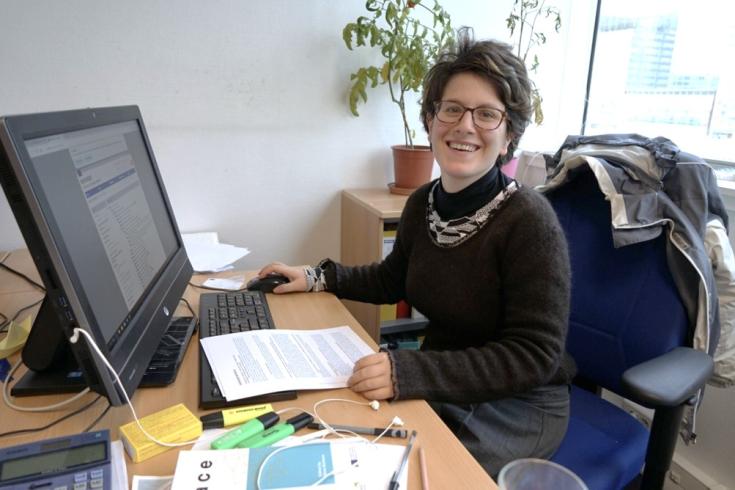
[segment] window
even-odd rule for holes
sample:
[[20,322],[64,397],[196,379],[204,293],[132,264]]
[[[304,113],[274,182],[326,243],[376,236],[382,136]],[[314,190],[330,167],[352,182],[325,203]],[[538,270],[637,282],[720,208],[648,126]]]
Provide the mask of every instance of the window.
[[623,133],[635,132],[650,137],[663,136],[671,140],[684,150],[710,160],[735,163],[735,71],[731,65],[735,55],[735,8],[732,0],[673,1],[669,0],[601,0],[599,23],[596,38],[584,134]]

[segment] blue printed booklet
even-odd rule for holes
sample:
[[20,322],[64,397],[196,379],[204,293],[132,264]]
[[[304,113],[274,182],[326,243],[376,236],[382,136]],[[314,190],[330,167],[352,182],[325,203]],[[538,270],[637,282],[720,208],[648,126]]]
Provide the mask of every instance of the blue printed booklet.
[[[265,488],[272,490],[292,490],[312,487],[318,481],[317,488],[328,489],[348,488],[367,490],[387,488],[393,472],[398,468],[403,454],[404,445],[372,444],[355,439],[311,442],[300,445],[251,449],[181,451],[178,458],[172,490],[195,490],[205,487],[210,490],[250,489]],[[405,470],[400,481],[400,488],[406,488],[408,470]],[[260,485],[255,485],[260,471]]]

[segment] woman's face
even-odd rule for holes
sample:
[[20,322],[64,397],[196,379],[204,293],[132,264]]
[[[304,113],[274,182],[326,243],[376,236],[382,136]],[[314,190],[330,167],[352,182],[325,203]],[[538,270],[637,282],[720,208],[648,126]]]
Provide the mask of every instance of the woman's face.
[[[458,192],[482,177],[495,163],[498,157],[507,153],[510,140],[507,129],[507,121],[503,120],[498,128],[491,130],[479,129],[474,123],[470,112],[466,111],[457,123],[445,123],[434,117],[428,121],[429,136],[435,158],[441,170],[441,178],[444,189],[449,192]],[[505,111],[505,107],[498,96],[494,87],[487,81],[472,73],[460,73],[451,77],[445,88],[441,100],[456,102],[467,108],[487,107]]]

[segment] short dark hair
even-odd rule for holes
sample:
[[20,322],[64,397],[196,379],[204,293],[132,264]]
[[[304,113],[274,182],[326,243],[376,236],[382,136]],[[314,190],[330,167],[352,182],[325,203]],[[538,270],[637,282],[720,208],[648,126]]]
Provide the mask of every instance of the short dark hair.
[[495,89],[505,107],[507,127],[511,137],[507,155],[498,157],[497,164],[502,165],[508,162],[513,156],[519,141],[530,121],[533,111],[531,99],[532,89],[524,62],[513,53],[511,46],[493,40],[475,41],[471,27],[462,27],[458,32],[456,45],[440,55],[438,61],[429,71],[424,79],[421,106],[421,119],[428,133],[428,118],[433,118],[435,114],[434,103],[440,100],[451,77],[457,74],[469,72],[477,75],[488,81]]

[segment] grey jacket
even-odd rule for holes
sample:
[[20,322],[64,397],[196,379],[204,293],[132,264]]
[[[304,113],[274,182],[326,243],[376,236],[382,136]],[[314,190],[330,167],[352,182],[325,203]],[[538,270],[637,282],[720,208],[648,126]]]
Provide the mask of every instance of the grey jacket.
[[671,253],[667,253],[670,268],[694,329],[693,347],[707,352],[715,358],[715,374],[709,383],[722,387],[735,384],[735,261],[727,234],[728,219],[713,171],[702,159],[681,151],[669,140],[661,137],[653,139],[634,134],[612,134],[596,136],[569,136],[555,156],[547,158],[547,167],[551,174],[546,184],[537,188],[542,192],[561,186],[566,182],[570,171],[582,165],[589,166],[596,177],[601,190],[611,204],[614,245],[619,247],[652,239],[658,236],[666,229]]

